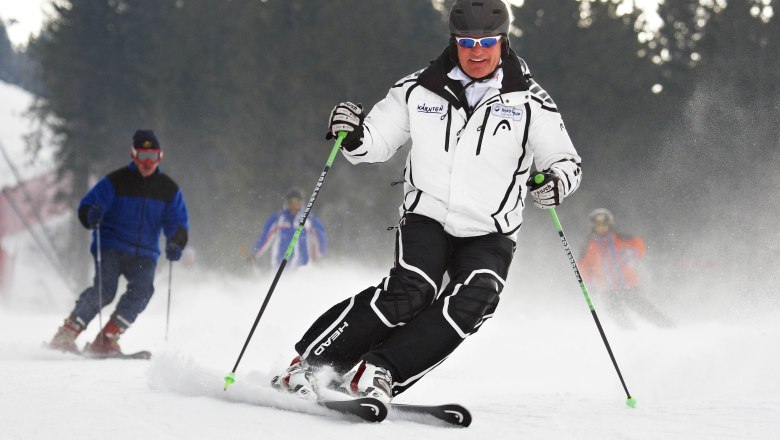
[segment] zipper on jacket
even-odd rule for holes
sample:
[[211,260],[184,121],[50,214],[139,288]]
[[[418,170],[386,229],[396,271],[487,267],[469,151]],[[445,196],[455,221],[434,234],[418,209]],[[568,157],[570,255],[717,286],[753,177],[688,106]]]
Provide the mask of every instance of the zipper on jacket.
[[[447,112],[445,116],[447,117],[447,123],[445,137],[445,152],[448,152],[451,126],[452,118],[451,113],[452,105],[448,103],[448,108]],[[444,116],[441,117],[444,118]]]
[[484,133],[486,129],[486,125],[489,117],[490,111],[490,107],[488,106],[485,111],[485,116],[484,116],[482,125],[479,128],[480,134],[478,142],[476,151],[476,155],[479,155],[481,151],[481,146],[483,141]]

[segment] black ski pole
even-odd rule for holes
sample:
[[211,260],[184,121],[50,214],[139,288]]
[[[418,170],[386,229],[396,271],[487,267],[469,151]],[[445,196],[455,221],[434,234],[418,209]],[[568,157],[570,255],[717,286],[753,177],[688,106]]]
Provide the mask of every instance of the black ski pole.
[[98,286],[98,306],[99,326],[102,332],[103,325],[102,324],[102,306],[103,308],[102,299],[102,271],[101,248],[100,227],[100,223],[98,222],[95,227],[96,241],[96,263]]
[[169,268],[168,291],[167,307],[166,316],[166,323],[165,340],[167,343],[169,331],[169,322],[171,305],[172,287],[172,273],[173,261],[169,261]]
[[265,298],[243,346],[232,370],[224,379],[225,383],[224,390],[226,390],[231,384],[235,382],[235,373],[249,343],[266,308],[284,269],[301,233],[305,223],[324,182],[326,176],[334,161],[343,140],[348,132],[339,132],[324,168],[319,178],[312,194],[308,202],[298,226],[287,249]]
[[[636,405],[636,399],[631,396],[622,375],[604,331],[591,300],[584,282],[579,271],[577,264],[567,240],[555,210],[552,206],[549,210],[568,258],[580,287],[602,339],[627,397],[626,404],[633,409]],[[536,174],[535,180],[538,185],[544,180],[544,174]]]

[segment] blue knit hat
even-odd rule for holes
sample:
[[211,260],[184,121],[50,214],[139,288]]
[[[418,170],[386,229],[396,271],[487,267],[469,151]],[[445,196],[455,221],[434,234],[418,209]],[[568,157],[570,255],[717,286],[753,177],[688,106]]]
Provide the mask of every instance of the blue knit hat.
[[133,147],[136,149],[161,149],[160,143],[152,130],[137,130],[133,137]]

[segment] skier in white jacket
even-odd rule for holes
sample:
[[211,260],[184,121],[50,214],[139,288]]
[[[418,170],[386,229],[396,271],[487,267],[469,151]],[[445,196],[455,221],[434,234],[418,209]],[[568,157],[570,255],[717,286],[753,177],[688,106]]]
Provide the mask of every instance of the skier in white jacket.
[[[446,359],[468,335],[474,334],[495,311],[511,263],[527,190],[540,208],[557,206],[563,198],[575,191],[581,181],[580,158],[574,148],[553,100],[533,79],[526,64],[508,47],[509,14],[502,0],[457,0],[449,13],[450,41],[447,48],[430,66],[398,81],[366,117],[361,106],[346,101],[336,106],[330,115],[328,139],[345,130],[342,152],[351,163],[386,161],[411,139],[404,172],[404,192],[395,249],[395,265],[381,282],[330,308],[316,320],[295,347],[298,355],[287,369],[271,381],[274,386],[306,398],[317,398],[318,387],[333,385],[353,396],[372,396],[388,402]],[[533,166],[546,176],[540,185],[529,179]],[[339,376],[323,378],[325,366],[331,367]]]

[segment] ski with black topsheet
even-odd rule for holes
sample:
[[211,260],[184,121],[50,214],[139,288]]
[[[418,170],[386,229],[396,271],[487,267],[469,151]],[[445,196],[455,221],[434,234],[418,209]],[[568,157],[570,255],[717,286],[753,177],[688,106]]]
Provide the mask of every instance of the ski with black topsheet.
[[[434,418],[439,421],[451,425],[463,427],[468,427],[472,421],[472,417],[470,413],[464,406],[457,404],[425,405],[410,404],[390,403],[391,419],[396,415],[401,419],[408,419],[414,421],[409,417],[403,415],[412,416],[416,415]],[[423,421],[422,417],[417,421]]]
[[317,401],[318,404],[327,408],[344,414],[353,415],[365,421],[372,422],[380,422],[385,419],[388,413],[387,407],[384,403],[377,399],[368,397],[340,400],[321,400]]

